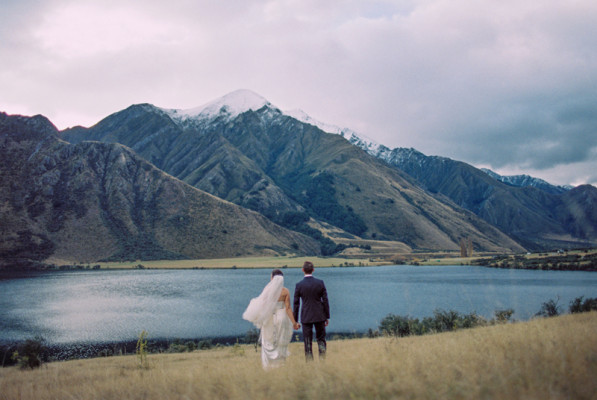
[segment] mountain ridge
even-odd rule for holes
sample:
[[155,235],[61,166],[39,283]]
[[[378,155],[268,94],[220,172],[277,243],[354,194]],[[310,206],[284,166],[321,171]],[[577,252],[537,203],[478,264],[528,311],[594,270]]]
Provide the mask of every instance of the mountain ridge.
[[[591,217],[583,221],[570,216],[580,211],[565,206],[568,202],[565,197],[570,195],[568,190],[558,190],[552,185],[548,184],[537,187],[531,186],[515,186],[497,179],[483,171],[463,162],[439,156],[427,156],[413,149],[397,148],[384,154],[384,160],[409,174],[427,190],[447,197],[459,206],[471,211],[486,221],[502,230],[530,249],[539,250],[552,247],[593,246],[597,239],[594,234],[575,236],[575,232],[593,232],[597,226],[597,219]],[[591,210],[592,205],[587,205],[582,213],[587,216],[592,215]],[[592,185],[584,185],[582,191],[597,191]]]
[[[392,150],[350,130],[319,122],[301,112],[284,112],[252,91],[240,90],[193,109],[183,110],[164,109],[147,103],[137,104],[111,114],[91,127],[73,127],[60,132],[43,116],[32,117],[29,123],[40,131],[53,132],[72,159],[70,164],[85,165],[77,151],[89,156],[98,152],[106,158],[104,146],[120,144],[118,157],[112,159],[121,187],[127,187],[125,199],[114,194],[105,198],[120,204],[135,204],[136,199],[153,196],[143,191],[133,175],[123,178],[123,170],[115,167],[121,154],[127,164],[143,165],[141,158],[187,189],[177,191],[193,198],[191,187],[243,208],[226,208],[228,215],[239,215],[249,226],[260,227],[283,238],[282,243],[260,230],[260,235],[252,235],[239,227],[227,229],[217,217],[207,224],[212,231],[226,236],[234,229],[252,237],[213,249],[211,255],[294,252],[332,254],[342,250],[342,243],[377,240],[393,241],[401,251],[459,251],[462,241],[471,241],[475,252],[516,252],[554,248],[590,247],[597,244],[597,216],[594,211],[597,189],[589,185],[562,191],[551,191],[549,186],[531,187],[532,179],[516,183],[528,186],[518,187],[511,182],[503,182],[466,163],[439,156],[427,156],[415,149],[397,148]],[[105,235],[113,250],[108,257],[131,255],[137,247],[145,249],[145,256],[187,257],[200,251],[190,243],[184,255],[173,243],[165,244],[161,229],[178,238],[177,230],[197,231],[196,221],[187,222],[190,212],[178,199],[172,200],[183,209],[183,220],[157,218],[168,209],[151,214],[156,208],[148,201],[142,213],[113,211],[119,224],[95,223],[95,229],[113,231],[125,227],[145,234],[132,234],[133,242],[125,235]],[[48,247],[56,246],[55,234],[50,231],[47,235],[26,239]],[[50,207],[40,202],[29,204],[29,213],[42,215]],[[75,200],[96,186],[87,184],[68,194]],[[71,214],[83,213],[76,201],[65,199]],[[159,221],[168,227],[153,229],[148,221]],[[111,203],[106,200],[99,214],[104,216]],[[334,231],[335,244],[324,231]],[[29,216],[29,223],[38,227],[39,222]],[[245,207],[261,214],[245,214]],[[296,231],[291,234],[278,225]],[[36,189],[43,193],[45,183]],[[32,178],[22,175],[21,181]]]
[[319,254],[319,245],[313,239],[278,226],[259,214],[225,201],[192,187],[156,168],[123,145],[89,141],[73,145],[59,139],[57,129],[44,117],[14,117],[0,112],[0,149],[2,153],[0,187],[1,212],[0,259],[3,264],[29,260],[35,262],[57,259],[78,262],[91,262],[101,260],[191,258],[215,258],[270,254]]
[[498,174],[491,170],[486,168],[481,168],[480,170],[486,173],[495,179],[510,185],[520,187],[533,187],[555,194],[561,194],[574,187],[569,185],[563,186],[553,185],[542,179],[533,177],[525,174],[505,176]]
[[[240,205],[254,209],[276,221],[285,220],[284,214],[291,212],[304,213],[363,237],[401,241],[413,248],[457,250],[462,236],[474,236],[479,249],[491,249],[497,251],[523,250],[520,246],[494,228],[454,207],[452,203],[432,196],[413,186],[407,175],[370,156],[338,135],[331,135],[310,124],[304,123],[273,108],[265,106],[257,110],[248,110],[230,119],[225,111],[209,117],[209,124],[200,118],[177,124],[162,113],[149,113],[142,117],[126,110],[113,114],[87,130],[75,131],[64,131],[62,136],[68,141],[97,140],[119,142],[131,147],[141,155],[169,173],[195,186]],[[159,142],[158,132],[173,128],[168,141]],[[111,120],[126,114],[125,120],[116,130],[112,127]],[[224,191],[211,183],[220,181],[229,184]],[[164,159],[152,156],[157,147],[162,149]],[[160,124],[154,125],[155,119],[163,119]],[[209,157],[201,157],[209,149]],[[377,187],[371,187],[371,182],[376,182]]]

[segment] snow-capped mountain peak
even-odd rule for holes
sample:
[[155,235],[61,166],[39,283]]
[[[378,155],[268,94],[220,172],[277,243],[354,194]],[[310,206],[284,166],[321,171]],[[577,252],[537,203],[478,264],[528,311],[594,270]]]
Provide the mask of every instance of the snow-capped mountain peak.
[[[420,164],[427,158],[433,158],[442,161],[451,161],[447,158],[435,156],[428,157],[414,149],[400,148],[391,149],[371,139],[348,128],[342,128],[336,125],[325,123],[315,119],[300,109],[296,109],[282,112],[262,96],[250,90],[242,89],[232,92],[199,107],[188,109],[170,109],[158,108],[161,112],[165,113],[176,123],[184,128],[197,128],[221,121],[228,121],[248,111],[257,111],[266,108],[266,112],[261,114],[262,122],[281,116],[286,116],[307,124],[312,125],[327,133],[340,135],[354,145],[362,149],[371,155],[394,166],[404,164],[406,160]],[[552,185],[540,179],[531,177],[527,175],[507,176],[501,176],[492,171],[483,169],[487,174],[500,181],[513,186],[532,186],[548,192],[559,193],[567,191],[570,187]]]
[[170,109],[164,109],[173,119],[181,121],[190,119],[195,120],[201,120],[212,119],[220,116],[224,116],[230,119],[250,110],[255,111],[260,109],[266,106],[273,109],[277,109],[268,100],[251,90],[242,89],[237,90],[217,99],[198,107],[184,110]]
[[[197,124],[203,125],[220,117],[230,120],[243,113],[251,110],[256,111],[266,107],[274,112],[282,114],[280,110],[269,102],[266,98],[250,90],[240,89],[198,107],[187,109],[160,109],[169,115],[172,120],[184,126],[193,126]],[[353,130],[322,122],[311,117],[302,110],[297,109],[283,112],[283,114],[297,120],[317,127],[326,133],[337,134],[343,137],[353,144],[363,149],[374,156],[383,158],[383,154],[387,152],[388,148],[363,135],[358,134]]]

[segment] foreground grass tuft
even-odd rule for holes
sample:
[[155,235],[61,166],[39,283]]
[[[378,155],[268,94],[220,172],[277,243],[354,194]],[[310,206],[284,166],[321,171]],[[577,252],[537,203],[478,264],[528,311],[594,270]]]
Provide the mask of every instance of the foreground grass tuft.
[[305,364],[300,343],[291,344],[292,354],[284,367],[266,372],[261,369],[260,356],[251,345],[220,348],[192,353],[147,355],[148,369],[139,369],[135,356],[47,363],[41,369],[23,371],[15,367],[0,369],[0,399],[188,399],[212,399],[217,398],[240,399],[325,399],[342,398],[365,399],[515,399],[592,399],[597,391],[597,313],[592,312],[512,324],[506,324],[417,337],[360,339],[330,341],[327,361]]

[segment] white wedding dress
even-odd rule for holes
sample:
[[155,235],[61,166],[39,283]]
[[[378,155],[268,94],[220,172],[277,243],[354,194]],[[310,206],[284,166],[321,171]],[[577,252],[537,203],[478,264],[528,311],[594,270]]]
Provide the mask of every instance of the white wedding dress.
[[252,299],[249,305],[243,314],[243,318],[253,323],[260,331],[261,355],[263,368],[266,369],[279,366],[283,364],[285,360],[290,354],[288,347],[293,335],[293,326],[286,312],[284,301],[278,301],[283,287],[283,277],[278,275],[273,278],[263,290],[259,297]]

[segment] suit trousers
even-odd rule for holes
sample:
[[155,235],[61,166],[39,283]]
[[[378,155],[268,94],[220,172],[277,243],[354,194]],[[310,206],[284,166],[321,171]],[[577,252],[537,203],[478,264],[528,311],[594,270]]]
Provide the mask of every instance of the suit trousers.
[[325,320],[320,322],[310,323],[302,323],[303,338],[304,342],[305,356],[308,361],[313,359],[312,345],[313,341],[313,327],[315,327],[316,341],[317,339],[319,354],[319,358],[325,358],[326,350],[326,337]]

